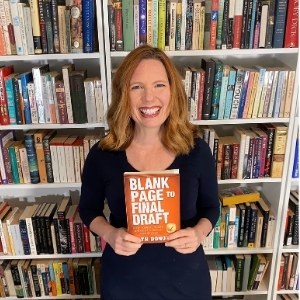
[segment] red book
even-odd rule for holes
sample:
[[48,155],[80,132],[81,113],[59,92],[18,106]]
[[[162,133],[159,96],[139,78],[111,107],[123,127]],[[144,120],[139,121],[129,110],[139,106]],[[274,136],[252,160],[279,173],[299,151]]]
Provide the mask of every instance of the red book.
[[199,89],[198,98],[198,106],[197,119],[200,120],[202,119],[202,108],[204,96],[204,92],[205,76],[205,71],[203,69],[199,69],[200,77]]
[[211,16],[210,35],[210,48],[211,50],[215,50],[216,48],[216,43],[217,29],[217,25],[219,16],[218,15],[219,5],[219,1],[217,0],[212,0],[211,3]]
[[235,4],[234,12],[233,29],[233,48],[240,48],[241,42],[241,37],[243,18],[243,1],[236,1]]
[[298,22],[299,14],[299,7],[298,9],[299,1],[297,0],[290,0],[288,1],[287,14],[285,31],[284,48],[298,48],[298,37],[299,31],[298,27],[299,21]]
[[8,111],[7,98],[5,86],[4,78],[10,74],[14,73],[14,69],[13,65],[8,65],[10,66],[6,66],[0,67],[0,124],[3,125],[8,125],[10,124]]

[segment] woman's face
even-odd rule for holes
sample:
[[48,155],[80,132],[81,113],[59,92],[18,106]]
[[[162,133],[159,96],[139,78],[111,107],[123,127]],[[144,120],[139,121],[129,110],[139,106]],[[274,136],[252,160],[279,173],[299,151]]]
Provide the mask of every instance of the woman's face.
[[131,108],[131,116],[137,126],[141,128],[160,128],[169,115],[169,105],[171,92],[167,74],[164,66],[160,61],[153,59],[143,59],[134,72],[130,81],[129,93]]

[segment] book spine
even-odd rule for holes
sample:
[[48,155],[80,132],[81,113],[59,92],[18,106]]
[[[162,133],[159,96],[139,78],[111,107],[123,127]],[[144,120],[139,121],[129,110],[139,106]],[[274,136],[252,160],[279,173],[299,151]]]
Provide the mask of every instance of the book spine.
[[58,1],[56,0],[51,0],[50,7],[51,5],[50,10],[52,18],[52,22],[53,38],[53,43],[54,53],[61,53],[60,48],[59,30],[58,11]]
[[23,220],[19,220],[19,224],[20,232],[23,248],[24,254],[26,255],[30,255],[31,253],[30,245],[29,240],[26,224],[26,223],[25,219],[21,219]]
[[35,147],[34,144],[34,139],[33,134],[25,134],[24,141],[25,141],[25,145],[28,157],[29,168],[30,172],[31,183],[35,184],[40,182],[40,178],[39,176],[37,160]]
[[32,31],[33,35],[34,51],[35,54],[42,54],[41,34],[40,25],[38,0],[29,0],[29,1],[31,16]]
[[95,19],[95,1],[93,0],[82,1],[82,24],[83,44],[83,52],[86,53],[90,53],[94,52],[95,48],[94,43],[94,32],[95,28],[94,28],[96,20]]
[[287,0],[278,0],[276,4],[275,11],[275,21],[273,35],[273,42],[272,44],[273,48],[282,48],[284,45],[284,37],[286,21],[287,4]]
[[83,51],[82,27],[82,0],[73,0],[73,4],[70,9],[70,32],[71,52],[74,53],[82,53]]

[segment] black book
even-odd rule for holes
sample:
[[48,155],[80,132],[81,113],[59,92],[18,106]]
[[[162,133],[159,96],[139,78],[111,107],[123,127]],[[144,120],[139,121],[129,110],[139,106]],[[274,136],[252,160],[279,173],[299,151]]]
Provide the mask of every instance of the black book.
[[270,212],[270,205],[266,199],[260,198],[259,201],[256,202],[257,207],[259,208],[263,216],[263,223],[261,237],[260,247],[265,247],[266,245],[266,241],[268,232],[268,228]]
[[291,192],[289,198],[289,207],[294,213],[294,224],[292,236],[292,245],[298,245],[299,243],[299,200],[296,196],[295,193]]
[[205,120],[209,120],[210,116],[211,106],[212,95],[214,79],[215,71],[215,61],[211,59],[202,59],[201,63],[201,67],[205,70],[205,76],[204,91],[204,95],[202,107],[202,119]]

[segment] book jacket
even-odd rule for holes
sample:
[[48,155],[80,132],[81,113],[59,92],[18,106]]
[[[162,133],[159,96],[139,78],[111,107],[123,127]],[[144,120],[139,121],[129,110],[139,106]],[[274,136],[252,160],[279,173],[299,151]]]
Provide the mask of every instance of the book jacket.
[[153,172],[124,172],[124,184],[125,200],[127,215],[128,232],[136,236],[141,238],[143,243],[161,243],[165,242],[168,235],[180,229],[180,184],[179,169]]

